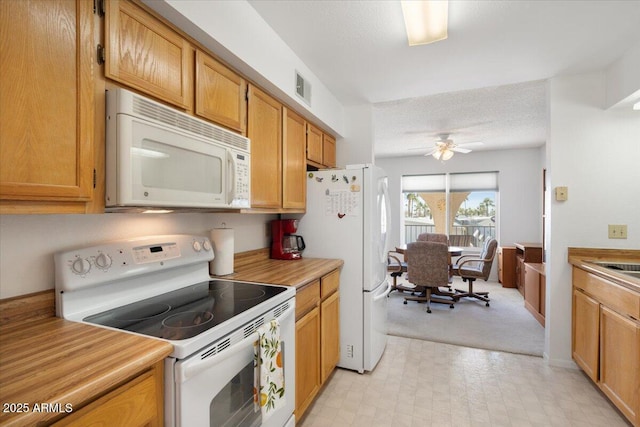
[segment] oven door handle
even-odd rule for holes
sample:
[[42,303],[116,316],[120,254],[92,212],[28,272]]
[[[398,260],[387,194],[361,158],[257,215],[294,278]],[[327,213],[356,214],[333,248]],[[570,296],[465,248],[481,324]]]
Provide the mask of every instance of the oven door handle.
[[[255,332],[237,343],[215,355],[202,360],[194,358],[176,366],[175,378],[177,382],[184,383],[194,376],[227,359],[234,356],[240,352],[252,347],[258,339],[258,334]],[[292,314],[295,310],[295,305],[283,312],[277,319],[281,322]]]

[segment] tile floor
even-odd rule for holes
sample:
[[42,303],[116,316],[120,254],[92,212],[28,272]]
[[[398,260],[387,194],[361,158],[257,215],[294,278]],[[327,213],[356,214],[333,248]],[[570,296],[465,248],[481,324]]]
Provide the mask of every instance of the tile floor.
[[333,427],[348,426],[435,426],[439,427],[480,426],[602,426],[611,427],[630,426],[581,371],[547,366],[543,358],[476,349],[413,339],[390,336],[385,353],[374,371],[363,375],[347,370],[337,369],[299,424],[303,427],[329,426]]

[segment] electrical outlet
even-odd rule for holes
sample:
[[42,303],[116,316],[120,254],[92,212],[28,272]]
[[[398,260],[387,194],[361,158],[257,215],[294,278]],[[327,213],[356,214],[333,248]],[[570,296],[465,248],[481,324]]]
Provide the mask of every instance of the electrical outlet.
[[609,224],[608,227],[608,235],[609,239],[627,239],[627,226],[626,224],[622,225],[615,225]]

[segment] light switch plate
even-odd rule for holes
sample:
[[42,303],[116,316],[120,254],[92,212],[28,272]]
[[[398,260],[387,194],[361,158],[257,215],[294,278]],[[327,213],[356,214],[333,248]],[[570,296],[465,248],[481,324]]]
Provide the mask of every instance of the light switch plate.
[[608,227],[608,235],[609,239],[627,239],[627,226],[626,224],[622,225],[617,225],[609,224]]
[[555,188],[555,197],[557,201],[566,201],[568,198],[568,187],[564,186],[560,186]]

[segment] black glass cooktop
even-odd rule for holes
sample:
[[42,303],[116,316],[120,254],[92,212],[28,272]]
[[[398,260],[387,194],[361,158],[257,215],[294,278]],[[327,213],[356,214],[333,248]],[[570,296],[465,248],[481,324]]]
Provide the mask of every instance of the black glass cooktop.
[[203,282],[174,291],[87,317],[83,320],[87,322],[171,340],[179,340],[191,338],[285,291],[285,288],[265,285],[219,280]]

